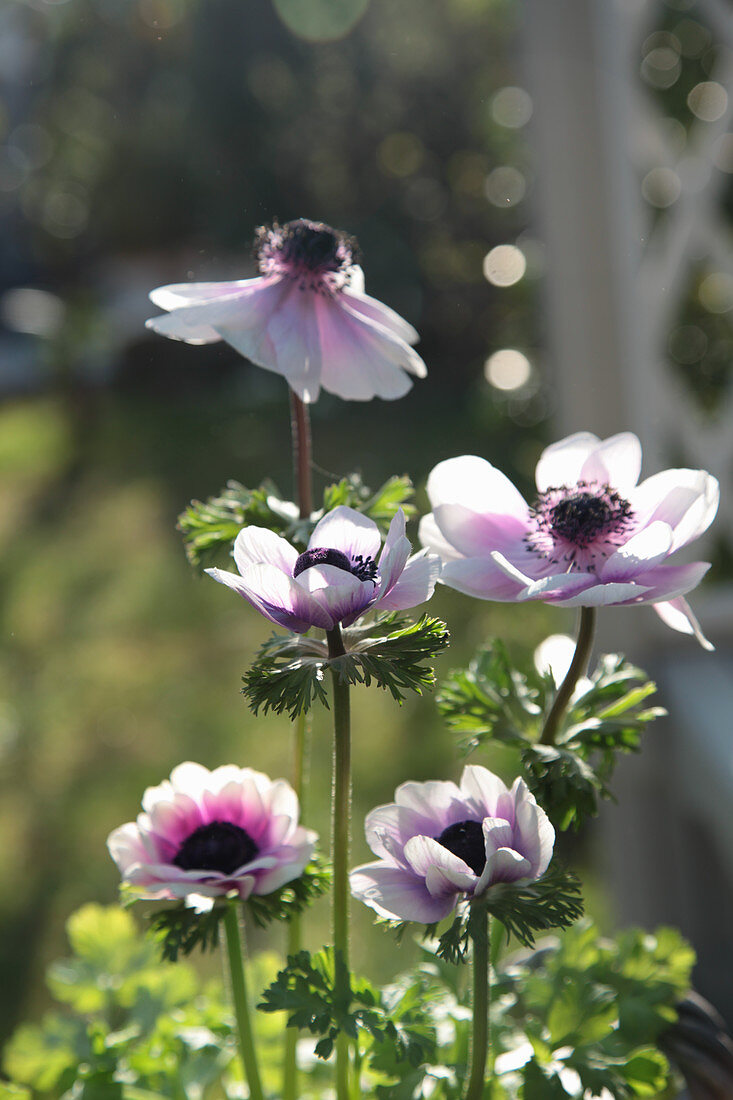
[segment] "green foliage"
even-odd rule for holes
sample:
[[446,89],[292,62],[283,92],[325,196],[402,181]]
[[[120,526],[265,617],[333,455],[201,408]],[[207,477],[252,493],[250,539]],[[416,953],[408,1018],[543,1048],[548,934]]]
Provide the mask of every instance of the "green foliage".
[[[217,985],[203,989],[187,963],[160,963],[154,939],[137,931],[128,911],[91,905],[74,914],[67,926],[75,955],[52,966],[48,983],[65,1008],[17,1029],[6,1048],[3,1068],[9,1080],[0,1086],[0,1100],[26,1100],[67,1095],[90,1100],[230,1099],[241,1095],[231,1017]],[[546,939],[532,952],[523,950],[499,961],[492,978],[491,1027],[494,1077],[485,1100],[515,1100],[575,1097],[586,1088],[596,1095],[605,1087],[614,1098],[656,1097],[672,1084],[672,1072],[656,1044],[676,1018],[675,1003],[687,993],[694,954],[677,932],[664,928],[652,935],[632,929],[607,940],[587,921]],[[470,1049],[470,991],[464,970],[436,954],[425,947],[421,964],[380,992],[364,979],[352,977],[347,997],[336,995],[334,952],[298,953],[278,974],[272,957],[250,959],[254,989],[267,985],[254,1025],[266,1092],[277,1096],[282,1072],[282,1010],[290,1025],[303,1028],[317,1039],[316,1053],[328,1058],[340,1030],[355,1040],[368,1093],[382,1100],[407,1100],[430,1096],[437,1100],[459,1100],[464,1090]],[[301,1066],[304,1093],[315,1098],[329,1091],[332,1083],[316,1061]],[[568,1070],[580,1084],[569,1085]]]
[[417,623],[391,613],[380,616],[366,626],[356,626],[343,632],[345,655],[330,659],[325,643],[311,637],[274,635],[261,647],[256,659],[243,678],[243,691],[254,713],[273,711],[279,714],[285,712],[293,719],[309,710],[315,701],[329,706],[324,676],[328,669],[334,670],[341,682],[376,686],[389,691],[394,699],[401,703],[407,690],[420,694],[434,685],[435,677],[430,661],[449,644],[449,633],[443,621],[424,615]]
[[[667,1061],[655,1045],[663,1031],[676,1019],[674,1004],[688,992],[694,953],[676,931],[661,928],[654,936],[634,929],[620,934],[613,940],[601,938],[591,922],[584,922],[542,945],[536,952],[509,958],[497,972],[493,992],[502,1009],[493,1031],[498,1051],[517,1049],[519,1032],[534,1052],[521,1070],[524,1086],[523,1098],[574,1097],[578,1090],[566,1091],[561,1076],[568,1070],[575,1071],[582,1085],[596,1095],[605,1087],[613,1097],[658,1096],[671,1084],[672,1074]],[[508,1080],[519,1071],[509,1071]]]
[[220,493],[203,502],[194,499],[178,517],[178,529],[182,534],[187,557],[194,567],[202,569],[217,560],[223,550],[228,554],[236,537],[243,526],[252,525],[267,527],[281,534],[286,527],[286,520],[269,504],[279,500],[277,488],[266,480],[259,488],[252,490],[231,479]]
[[[224,898],[208,910],[200,911],[182,902],[169,905],[148,916],[151,928],[160,942],[162,958],[175,963],[180,955],[189,956],[197,947],[204,953],[216,948],[220,940],[220,925],[230,901]],[[331,882],[331,869],[316,855],[298,878],[265,895],[253,895],[241,904],[256,925],[263,928],[273,921],[287,921],[328,890]]]
[[319,1038],[314,1051],[322,1059],[330,1057],[339,1032],[355,1040],[364,1032],[368,1040],[369,1066],[378,1073],[401,1079],[403,1072],[416,1069],[435,1052],[435,1035],[422,1002],[408,991],[395,998],[386,998],[365,979],[350,976],[349,998],[345,999],[339,995],[335,978],[336,967],[333,949],[326,948],[311,956],[306,950],[288,958],[287,964],[264,994],[260,1008],[266,1012],[285,1011],[288,1015],[288,1026],[303,1028]]
[[70,918],[67,928],[74,955],[51,965],[47,978],[53,995],[66,1006],[66,1012],[50,1012],[40,1024],[23,1024],[15,1031],[5,1050],[3,1068],[13,1083],[0,1092],[1,1100],[23,1100],[29,1087],[35,1095],[58,1095],[72,1089],[86,1100],[152,1100],[152,1096],[199,1096],[212,1081],[220,1079],[235,1052],[228,1012],[214,987],[208,988],[206,998],[197,1000],[199,985],[194,973],[184,963],[173,967],[158,960],[156,944],[137,930],[130,913],[116,908],[87,905]]
[[[467,960],[472,921],[486,919],[486,914],[495,917],[505,929],[508,940],[512,935],[525,946],[533,946],[535,934],[557,928],[566,928],[583,915],[583,906],[580,884],[576,876],[553,865],[541,878],[533,882],[507,883],[495,884],[479,901],[460,907],[450,927],[439,936],[436,955],[454,964]],[[435,926],[429,928],[429,933],[435,933]]]
[[542,731],[555,696],[555,685],[550,675],[540,675],[533,667],[514,669],[503,644],[498,641],[479,651],[467,669],[452,672],[439,692],[438,706],[450,726],[462,735],[464,750],[470,751],[494,739],[519,747],[529,785],[558,828],[578,827],[586,817],[597,814],[599,797],[612,797],[608,787],[617,753],[639,751],[645,726],[666,711],[645,702],[657,689],[644,672],[617,655],[603,655],[587,680],[580,682],[561,721],[552,746],[540,743]]
[[417,511],[409,502],[415,492],[409,477],[391,476],[376,493],[365,486],[358,474],[352,474],[325,488],[323,498],[323,507],[305,520],[300,519],[297,505],[283,499],[274,483],[266,479],[257,489],[250,489],[231,479],[221,492],[205,501],[193,500],[178,518],[178,529],[182,534],[187,556],[192,565],[201,569],[229,556],[234,542],[242,527],[252,525],[266,528],[285,538],[299,549],[305,549],[315,524],[323,515],[339,505],[345,505],[365,514],[375,522],[384,535],[400,506],[408,519]]

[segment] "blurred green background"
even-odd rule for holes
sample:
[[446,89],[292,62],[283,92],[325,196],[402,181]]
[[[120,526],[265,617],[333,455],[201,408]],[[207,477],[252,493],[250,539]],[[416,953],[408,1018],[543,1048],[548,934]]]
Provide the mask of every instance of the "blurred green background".
[[[282,379],[248,365],[226,347],[193,348],[146,335],[147,290],[164,282],[248,276],[253,229],[274,218],[320,218],[359,237],[368,289],[418,326],[429,377],[398,403],[347,404],[325,394],[312,412],[317,485],[357,468],[373,487],[392,473],[409,473],[420,489],[435,462],[458,453],[479,453],[499,464],[528,491],[540,446],[549,438],[552,398],[544,378],[537,304],[542,253],[530,230],[533,167],[524,131],[532,110],[515,62],[522,5],[514,0],[275,0],[7,0],[0,13],[0,322],[0,515],[3,651],[0,715],[0,971],[3,975],[0,1033],[41,1007],[45,963],[63,951],[63,921],[83,901],[115,899],[118,875],[105,850],[107,832],[136,814],[142,792],[186,758],[212,766],[231,761],[288,776],[291,732],[287,719],[252,719],[239,692],[240,677],[270,628],[253,610],[189,568],[174,525],[190,498],[212,495],[232,476],[252,486],[267,475],[291,493],[287,389]],[[405,778],[456,777],[461,764],[429,698],[409,701],[400,710],[379,692],[355,694],[355,863],[368,858],[359,822]],[[431,609],[446,619],[455,639],[441,671],[464,662],[488,634],[501,634],[518,653],[534,646],[544,633],[572,627],[570,614],[483,604],[440,590]],[[315,716],[308,820],[326,836],[331,744],[327,716]],[[358,914],[356,966],[370,957],[384,976],[402,964],[365,912]],[[522,271],[498,287],[484,275],[484,257],[502,243],[521,251]],[[512,366],[491,357],[507,347],[521,353]]]

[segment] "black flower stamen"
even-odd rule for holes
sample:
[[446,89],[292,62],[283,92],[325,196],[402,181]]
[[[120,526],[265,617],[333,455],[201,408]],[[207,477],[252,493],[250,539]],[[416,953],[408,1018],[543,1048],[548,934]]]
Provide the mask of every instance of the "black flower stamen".
[[350,559],[344,552],[331,548],[314,548],[306,551],[297,558],[293,572],[293,577],[297,578],[305,570],[314,566],[330,565],[352,574],[362,581],[375,581],[377,573],[377,564],[371,556],[355,555]]
[[217,871],[229,875],[243,865],[250,862],[257,854],[259,849],[246,830],[230,822],[222,821],[214,821],[208,824],[200,826],[183,841],[172,863],[184,870],[196,870]]
[[302,289],[308,288],[317,291],[332,291],[339,288],[347,280],[349,270],[359,261],[357,241],[323,223],[298,218],[281,226],[275,221],[272,226],[262,226],[255,233],[255,253],[262,275],[276,274],[297,280]]
[[467,820],[450,825],[436,838],[439,844],[460,858],[480,877],[486,865],[486,850],[482,822],[473,820]]
[[593,569],[596,559],[604,559],[628,538],[634,523],[634,516],[630,503],[607,484],[582,481],[573,486],[552,487],[540,494],[534,507],[530,512],[532,527],[525,540],[529,549],[541,554],[554,563],[564,560],[572,568]]
[[351,560],[351,572],[361,580],[363,581],[367,580],[374,581],[377,573],[377,564],[371,556],[363,557],[363,555],[354,555]]

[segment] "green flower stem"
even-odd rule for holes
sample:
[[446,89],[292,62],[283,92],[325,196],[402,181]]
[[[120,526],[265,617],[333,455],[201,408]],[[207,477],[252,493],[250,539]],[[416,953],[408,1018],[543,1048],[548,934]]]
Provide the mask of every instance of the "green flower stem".
[[[332,844],[333,878],[332,912],[333,942],[335,957],[335,991],[337,999],[346,1008],[351,998],[349,967],[349,892],[348,879],[351,797],[350,697],[348,683],[342,681],[337,670],[332,667],[334,734],[332,801]],[[340,1032],[336,1042],[336,1100],[349,1100],[349,1037]],[[340,628],[338,624],[327,635],[329,658],[334,659],[345,654]]]
[[[293,787],[299,799],[300,806],[301,822],[305,813],[304,800],[306,785],[305,781],[308,758],[308,718],[302,711],[294,723],[295,734],[294,741]],[[298,1028],[288,1027],[285,1033],[285,1042],[283,1084],[283,1100],[297,1100],[298,1096],[297,1052]],[[291,917],[288,927],[287,950],[288,955],[294,955],[302,948],[302,925],[300,913],[296,913]]]
[[234,1003],[240,1052],[249,1089],[250,1100],[264,1100],[250,1018],[242,948],[242,942],[237,901],[230,901],[226,907],[224,919],[232,994]]
[[[300,519],[307,519],[313,510],[312,474],[311,469],[311,435],[309,409],[291,389],[290,394],[292,451]],[[295,725],[293,776],[293,786],[300,803],[301,823],[304,819],[304,777],[308,762],[308,750],[306,720],[305,714],[300,714]],[[297,1049],[298,1033],[296,1028],[286,1028],[283,1082],[283,1100],[297,1100],[298,1093],[297,1074]],[[288,927],[288,954],[295,954],[301,949],[302,943],[301,915],[294,914]]]
[[489,1044],[489,1013],[490,991],[489,968],[489,948],[490,942],[489,927],[490,919],[484,905],[480,903],[471,915],[470,931],[473,947],[473,1013],[470,1075],[465,1100],[480,1100],[483,1095]]
[[595,607],[581,607],[579,626],[575,653],[565,678],[557,693],[540,738],[540,744],[551,745],[555,743],[555,738],[560,721],[567,707],[578,680],[586,671],[592,647],[595,629],[596,611]]
[[292,454],[297,486],[297,497],[301,519],[309,517],[313,509],[313,502],[311,468],[311,439],[310,418],[308,408],[291,389],[290,393]]

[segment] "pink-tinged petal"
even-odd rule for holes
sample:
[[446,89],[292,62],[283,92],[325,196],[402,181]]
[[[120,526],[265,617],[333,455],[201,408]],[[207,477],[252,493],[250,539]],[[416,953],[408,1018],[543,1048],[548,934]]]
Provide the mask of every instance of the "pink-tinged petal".
[[682,565],[661,565],[636,577],[637,583],[648,587],[642,602],[651,603],[672,599],[685,594],[697,586],[710,568],[710,563],[704,562],[695,562]]
[[669,524],[674,530],[673,550],[679,549],[704,532],[715,517],[719,501],[719,486],[717,480],[705,471],[682,469],[674,469],[661,472],[645,480],[628,497],[638,523],[644,525],[659,520]]
[[237,294],[214,297],[179,308],[164,316],[153,318],[146,322],[146,327],[168,337],[191,343],[207,343],[223,338],[233,343],[227,334],[231,329],[243,330],[262,327],[267,316],[278,304],[283,294],[283,285],[274,280],[254,280],[255,285]]
[[424,367],[420,358],[409,345],[398,339],[386,329],[367,320],[360,314],[353,311],[340,299],[334,299],[319,295],[316,304],[316,313],[320,337],[322,361],[321,382],[323,388],[345,399],[354,400],[369,400],[376,396],[386,399],[395,399],[404,395],[413,385],[408,373],[422,374]]
[[296,583],[309,592],[311,597],[335,623],[341,623],[345,626],[350,625],[373,601],[376,590],[374,582],[364,581],[342,569],[327,564],[319,566],[313,566],[303,571],[298,577]]
[[491,551],[499,551],[512,559],[523,558],[528,555],[525,540],[528,528],[524,520],[515,516],[495,513],[479,513],[459,504],[439,504],[434,506],[433,518],[446,541],[467,557],[479,557],[488,555]]
[[514,601],[526,585],[525,579],[517,580],[514,576],[510,575],[492,559],[471,558],[458,561],[445,561],[439,580],[442,584],[468,595],[483,599],[501,602]]
[[422,517],[419,523],[418,534],[419,541],[425,549],[439,555],[443,561],[459,559],[461,555],[445,538],[440,531],[432,513]]
[[702,647],[708,651],[714,651],[715,647],[705,636],[696,617],[686,600],[681,597],[671,600],[652,604],[653,609],[667,626],[682,633],[694,635]]
[[529,509],[523,497],[506,476],[481,457],[467,455],[439,462],[428,477],[427,492],[434,511],[439,505],[448,504],[460,505],[472,512],[512,517],[524,523],[529,519]]
[[385,595],[391,590],[404,568],[410,554],[411,546],[405,535],[406,524],[403,510],[399,508],[393,518],[379,558],[380,593]]
[[502,882],[506,883],[515,882],[523,878],[527,878],[532,876],[531,866],[529,861],[519,853],[509,848],[501,848],[486,859],[487,863],[476,891],[479,895],[487,886]]
[[433,827],[434,821],[409,809],[392,803],[377,807],[368,814],[365,820],[365,834],[367,843],[375,855],[396,866],[406,866],[403,851],[404,845],[410,837]]
[[623,583],[610,582],[596,585],[574,596],[553,601],[560,606],[570,607],[593,606],[608,606],[639,600],[646,595],[648,588],[640,583]]
[[597,577],[593,574],[573,571],[569,573],[561,573],[543,578],[528,585],[518,596],[518,600],[542,600],[550,602],[554,602],[559,599],[565,600],[568,596],[581,595],[597,582]]
[[409,559],[399,578],[387,595],[379,597],[375,605],[386,611],[403,610],[417,606],[426,601],[431,597],[442,570],[440,558],[434,555],[428,555],[425,550]]
[[[427,368],[423,360],[411,345],[414,341],[407,341],[398,336],[393,329],[374,319],[367,318],[362,310],[354,309],[348,300],[342,297],[339,303],[340,309],[352,328],[359,333],[367,346],[371,344],[373,351],[382,350],[386,366],[378,365],[383,384],[388,387],[394,386],[395,367],[421,379],[427,377]],[[403,384],[401,378],[398,383]]]
[[269,783],[266,791],[262,792],[262,799],[263,805],[268,814],[275,815],[283,815],[297,821],[300,811],[298,796],[290,785],[285,780],[279,779]]
[[550,488],[575,485],[580,479],[582,467],[586,460],[601,442],[597,436],[588,432],[578,432],[546,448],[540,457],[536,470],[536,484],[539,491],[544,492]]
[[346,506],[338,506],[326,515],[316,524],[308,544],[309,549],[326,547],[340,550],[350,558],[361,556],[365,561],[369,556],[375,561],[380,548],[381,540],[377,525],[368,517]]
[[513,828],[505,819],[493,817],[486,817],[482,822],[482,829],[487,857],[491,855],[503,847],[510,847],[513,843]]
[[174,792],[187,795],[193,799],[198,800],[211,776],[210,770],[192,761],[186,761],[175,767],[171,773],[170,784]]
[[395,803],[399,806],[414,811],[427,821],[434,824],[434,834],[439,834],[445,827],[462,818],[453,816],[463,811],[463,802],[460,790],[453,781],[429,781],[421,783],[409,781],[400,785],[395,792]]
[[672,529],[667,523],[656,521],[634,534],[631,539],[608,558],[600,572],[600,578],[604,581],[624,581],[634,579],[640,574],[660,563],[669,555],[673,538]]
[[459,892],[473,891],[477,877],[466,862],[432,837],[426,836],[414,836],[407,841],[404,848],[404,856],[416,874],[425,878],[428,891],[434,897],[442,897]]
[[212,300],[239,294],[262,282],[262,277],[227,282],[213,282],[173,284],[160,287],[149,292],[149,299],[157,306],[162,309],[171,310]]
[[245,575],[241,576],[215,568],[204,571],[215,580],[231,588],[245,599],[271,622],[297,633],[305,633],[312,625],[331,630],[335,622],[332,617],[318,601],[302,586],[272,565],[253,565],[246,568]]
[[352,895],[376,911],[379,915],[388,919],[406,920],[426,924],[435,924],[450,914],[455,904],[455,897],[439,898],[431,897],[423,880],[404,870],[377,862],[355,868],[350,874],[350,883]]
[[340,294],[346,301],[351,309],[364,316],[369,320],[378,323],[408,344],[414,344],[418,342],[419,336],[416,330],[396,312],[376,299],[365,294],[356,292],[355,287],[349,288],[344,287]]
[[291,577],[298,558],[298,552],[284,539],[267,529],[251,526],[242,529],[236,537],[232,555],[241,574],[250,565],[269,563]]
[[581,468],[580,475],[581,480],[603,484],[607,484],[625,496],[637,483],[641,470],[642,454],[640,440],[631,432],[624,432],[613,436],[601,442],[594,449],[585,460]]
[[[268,278],[263,280],[249,292],[238,297],[233,304],[237,307],[212,317],[209,322],[224,340],[240,353],[262,368],[281,374],[276,352],[268,331],[269,322],[282,305],[290,289],[290,281],[277,278]],[[195,307],[202,311],[212,307],[203,306]]]
[[468,803],[475,811],[478,818],[484,818],[497,816],[496,809],[502,797],[507,795],[508,789],[502,780],[488,769],[479,765],[466,765],[461,776],[460,785],[461,793]]
[[320,392],[321,360],[321,344],[314,303],[315,295],[307,290],[302,290],[298,284],[293,283],[268,322],[267,333],[274,350],[277,372],[284,376],[290,386],[305,403],[312,403],[317,400]]
[[555,831],[546,813],[538,804],[523,779],[519,778],[515,781],[512,791],[515,807],[514,841],[511,846],[522,853],[530,863],[532,877],[537,878],[544,874],[551,860],[555,841]]
[[161,336],[195,345],[204,345],[220,341],[223,337],[213,327],[193,316],[181,317],[178,310],[170,314],[165,314],[147,320],[145,327]]
[[112,831],[107,839],[107,846],[111,856],[119,868],[121,874],[124,878],[133,866],[150,861],[149,853],[142,841],[138,827],[133,823],[127,823]]

